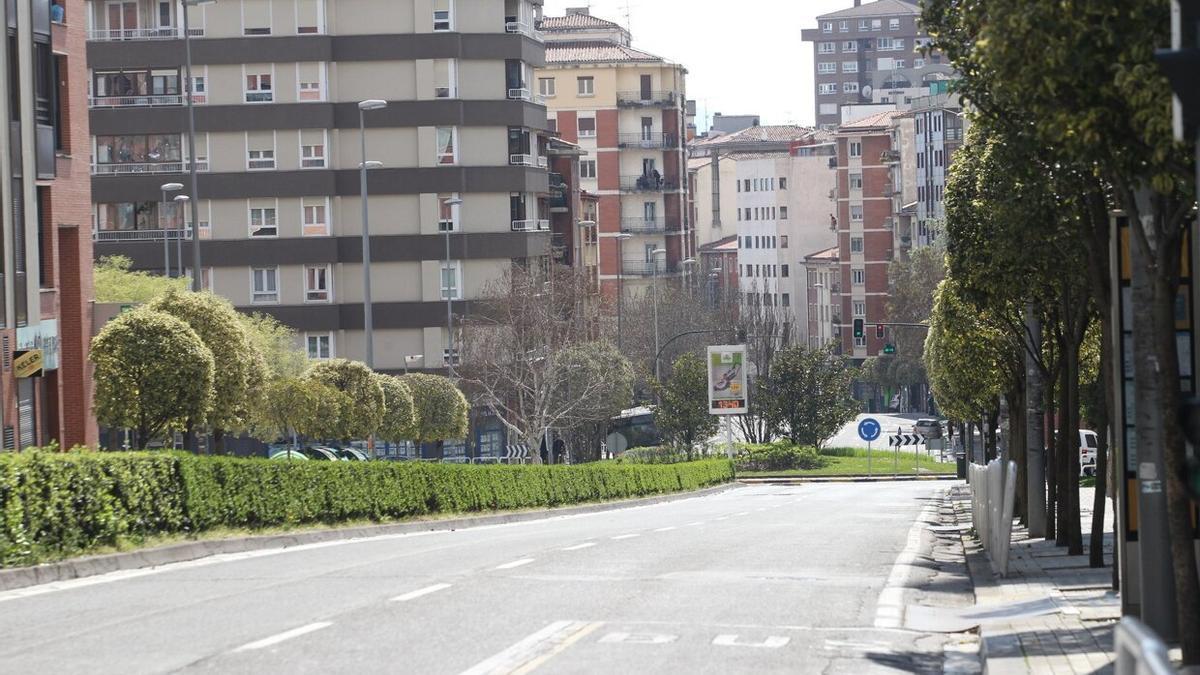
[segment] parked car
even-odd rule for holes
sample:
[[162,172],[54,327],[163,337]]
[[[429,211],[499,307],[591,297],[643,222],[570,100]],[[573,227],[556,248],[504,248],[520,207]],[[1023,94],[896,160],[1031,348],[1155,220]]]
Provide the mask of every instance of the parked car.
[[1079,434],[1080,439],[1079,444],[1081,476],[1094,476],[1096,472],[1098,445],[1098,437],[1095,431],[1080,429]]
[[269,459],[274,460],[289,460],[306,461],[310,458],[299,450],[285,449],[272,450],[269,455]]
[[914,433],[920,434],[927,439],[940,439],[942,436],[942,427],[940,421],[930,418],[923,418],[917,420],[913,428]]

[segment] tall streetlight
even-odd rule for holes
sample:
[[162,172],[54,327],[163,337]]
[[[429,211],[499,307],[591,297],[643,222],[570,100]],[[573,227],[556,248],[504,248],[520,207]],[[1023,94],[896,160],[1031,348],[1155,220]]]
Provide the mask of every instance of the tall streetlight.
[[[651,255],[652,279],[652,298],[654,330],[654,346],[655,354],[658,354],[660,340],[658,306],[657,277],[658,275],[658,261],[660,257],[665,261],[665,257],[667,252],[665,248],[663,249],[655,249]],[[660,370],[657,357],[655,363],[655,379],[656,385],[660,380]]]
[[453,327],[453,311],[452,307],[453,295],[450,291],[451,286],[446,276],[451,272],[450,261],[450,233],[453,228],[453,223],[457,220],[454,216],[454,210],[462,206],[463,200],[459,198],[448,198],[441,203],[451,209],[451,222],[449,226],[443,228],[445,245],[445,266],[442,272],[443,277],[441,281],[444,286],[443,293],[446,302],[447,320],[447,342],[448,350],[447,354],[448,374],[450,378],[454,378],[454,363],[455,359]]
[[[183,261],[182,240],[185,228],[181,228],[176,238],[176,247],[179,276],[183,277],[184,268]],[[183,194],[175,196],[173,200],[178,205],[181,214],[191,200],[188,195]]]
[[618,351],[621,351],[622,345],[622,318],[623,296],[623,248],[624,242],[632,238],[632,234],[625,232],[621,232],[616,237],[618,244],[618,259],[617,263],[618,271],[618,309],[617,313],[618,327]]
[[371,265],[367,173],[369,169],[383,167],[381,162],[367,160],[365,134],[365,111],[378,110],[387,106],[386,100],[370,99],[357,103],[360,114],[360,141],[361,153],[360,176],[360,192],[362,227],[362,251],[364,306],[364,324],[366,365],[370,368],[374,369],[373,328],[373,314],[371,290]]
[[710,269],[708,274],[709,298],[714,307],[717,303],[717,288],[720,281],[720,276],[723,270],[719,265]]
[[[160,204],[160,208],[159,221],[163,234],[164,272],[164,276],[171,277],[170,266],[170,256],[169,239],[167,231],[164,221],[165,212],[168,201],[168,193],[180,191],[184,188],[183,184],[173,182],[164,184],[160,186],[162,197]],[[182,260],[180,260],[180,273],[182,273]]]
[[201,256],[199,230],[199,201],[198,176],[195,147],[195,122],[191,48],[189,11],[190,7],[214,4],[217,0],[181,0],[182,7],[185,50],[185,89],[188,118],[188,142],[191,203],[191,212],[193,228],[192,239],[192,265],[193,269],[192,290],[198,293],[201,289]]

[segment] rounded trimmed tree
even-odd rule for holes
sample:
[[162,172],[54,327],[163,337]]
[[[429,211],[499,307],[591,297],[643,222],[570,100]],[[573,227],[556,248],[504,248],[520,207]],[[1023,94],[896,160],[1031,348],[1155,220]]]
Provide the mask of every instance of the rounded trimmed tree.
[[384,396],[384,414],[383,421],[375,435],[384,442],[399,442],[413,439],[417,429],[417,420],[413,396],[407,385],[395,376],[376,374],[377,379],[383,390]]
[[409,438],[419,445],[426,442],[441,441],[461,438],[466,435],[469,424],[468,416],[469,405],[464,395],[451,380],[442,376],[420,373],[412,373],[398,377],[401,383],[407,386],[413,398],[416,421],[414,434]]
[[348,397],[350,405],[342,410],[336,425],[329,430],[328,437],[343,440],[365,439],[378,431],[385,417],[385,399],[384,390],[374,372],[363,363],[344,359],[333,359],[319,362],[310,367],[303,378],[323,384],[343,393]]

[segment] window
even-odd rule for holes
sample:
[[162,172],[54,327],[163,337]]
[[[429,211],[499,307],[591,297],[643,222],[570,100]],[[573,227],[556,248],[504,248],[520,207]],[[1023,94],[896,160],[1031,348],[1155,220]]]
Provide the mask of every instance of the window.
[[249,237],[278,237],[277,214],[277,209],[273,207],[252,207],[249,211],[250,222],[249,227]]
[[453,30],[453,4],[454,0],[436,0],[432,3],[433,7],[433,16],[432,29],[436,32],[445,32]]
[[818,53],[823,54],[831,54],[835,53],[836,43],[832,42],[822,42],[818,44]]
[[900,30],[900,18],[891,18],[889,21],[889,30],[893,31]]
[[439,213],[438,232],[451,232],[458,231],[459,227],[459,206],[446,203],[459,198],[458,193],[438,193],[437,197]]
[[270,35],[272,22],[271,4],[268,0],[264,2],[242,2],[242,23],[244,35]]
[[311,359],[322,360],[333,358],[332,343],[332,336],[329,334],[306,334],[306,344],[308,357]]
[[306,265],[304,269],[305,279],[305,302],[328,302],[332,299],[331,286],[331,273],[329,265]]
[[207,91],[206,84],[206,77],[202,76],[193,76],[192,96],[194,104],[202,104],[206,102],[206,95]]
[[871,31],[878,31],[882,29],[882,19],[871,19]]
[[441,279],[441,298],[444,300],[448,299],[457,300],[462,298],[461,291],[462,284],[461,283],[462,278],[461,265],[459,261],[451,261],[448,266],[444,263],[440,265]]
[[279,302],[278,281],[278,269],[274,267],[266,267],[262,268],[252,268],[252,303],[275,303]]
[[324,144],[317,144],[313,145],[301,145],[301,168],[323,168],[326,166],[325,157],[325,148]]
[[457,145],[456,141],[457,129],[454,127],[436,127],[437,152],[438,150],[437,160],[438,164],[445,165],[452,165],[457,163]]
[[302,236],[329,236],[329,227],[327,219],[327,206],[325,203],[315,204],[309,204],[305,203],[302,207],[302,215],[303,219],[302,228]]
[[833,22],[822,22],[822,33],[833,33]]
[[862,146],[861,142],[857,141],[850,141],[849,144],[849,157],[862,157]]
[[843,82],[843,93],[857,93],[859,90],[859,82]]
[[552,97],[556,96],[556,78],[538,78],[539,92],[543,97]]
[[832,62],[819,62],[817,68],[819,74],[832,74],[836,73],[836,63]]
[[591,138],[596,136],[596,119],[593,117],[578,117],[578,135],[582,138]]
[[859,31],[865,31],[869,30],[869,21],[864,19],[859,21],[858,28]]
[[581,178],[592,179],[596,178],[597,165],[596,160],[580,160],[580,174]]
[[861,237],[851,237],[850,242],[850,251],[853,253],[859,253],[863,252],[864,248],[864,239]]
[[906,61],[903,59],[893,59],[893,69],[902,69],[906,67]]
[[790,307],[790,293],[781,293],[781,305],[784,307]]
[[842,63],[842,73],[858,73],[858,63],[855,61],[848,61]]
[[858,42],[854,40],[847,40],[842,43],[842,53],[853,53],[858,51]]
[[780,235],[780,249],[787,249],[788,247],[789,238],[788,235]]
[[276,168],[274,150],[248,150],[248,161],[247,165],[249,170],[268,170]]
[[788,219],[788,206],[780,206],[779,209],[779,219],[784,220]]
[[789,264],[783,264],[780,269],[781,277],[785,278],[789,278]]
[[863,219],[863,209],[862,205],[850,205],[850,213],[851,221],[857,222],[861,222]]
[[321,18],[323,8],[321,0],[299,0],[296,5],[297,17],[297,26],[296,30],[297,34],[317,34],[321,32],[323,22]]
[[273,102],[272,75],[268,73],[246,74],[245,98],[245,102],[250,103]]
[[936,150],[934,154],[935,158],[935,162],[934,166],[939,167],[943,166],[943,150]]
[[919,69],[925,67],[925,59],[918,57],[914,59],[914,66],[912,67]]
[[854,337],[854,347],[866,347],[866,337],[865,336],[861,337]]
[[839,32],[849,32],[849,22],[845,20],[841,20],[839,24]]
[[854,301],[853,304],[853,317],[865,317],[866,313],[866,303],[862,301]]
[[849,174],[849,188],[852,190],[859,190],[863,189],[863,176],[859,173]]
[[820,83],[818,86],[818,91],[819,95],[832,95],[837,93],[837,83]]
[[780,177],[778,184],[780,190],[787,190],[787,177]]
[[579,96],[594,96],[594,78],[589,76],[587,77],[577,77],[577,92]]
[[865,270],[861,268],[852,269],[852,284],[858,286],[865,285]]

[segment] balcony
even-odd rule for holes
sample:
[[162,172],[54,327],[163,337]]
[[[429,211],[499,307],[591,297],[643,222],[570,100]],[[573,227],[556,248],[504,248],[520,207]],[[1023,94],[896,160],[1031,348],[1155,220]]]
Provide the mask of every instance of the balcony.
[[507,98],[510,100],[518,100],[535,103],[539,105],[544,105],[544,97],[540,94],[532,92],[528,87],[519,87],[515,88],[511,87],[507,91]]
[[531,24],[519,21],[513,17],[506,17],[505,30],[507,33],[524,35],[538,41],[544,41],[544,35]]
[[627,91],[617,93],[618,105],[624,107],[642,107],[675,106],[679,101],[675,91]]
[[889,149],[882,152],[880,158],[880,162],[890,164],[898,163],[900,160],[900,150],[893,150]]
[[621,271],[624,276],[649,277],[668,274],[671,270],[670,266],[664,260],[653,261],[649,261],[642,259],[623,259],[621,265]]
[[525,166],[541,168],[548,168],[548,158],[544,156],[540,156],[528,154],[510,154],[509,162],[511,166]]
[[621,231],[637,234],[654,233],[660,233],[666,231],[666,225],[664,220],[660,218],[642,218],[630,217],[621,219]]
[[[131,163],[93,164],[90,172],[94,176],[139,174],[137,175],[184,173],[190,171],[192,163],[181,161],[177,162]],[[205,172],[209,170],[208,160],[197,160],[196,165],[197,172]]]
[[652,176],[640,175],[642,176],[622,176],[620,179],[620,188],[622,192],[631,193],[660,192],[679,190],[677,182],[666,179],[665,177],[656,179]]
[[[130,96],[102,96],[89,98],[89,108],[140,107],[156,107],[179,106],[184,105],[184,97],[180,95],[134,95]],[[203,103],[201,95],[194,98],[195,103]]]
[[[181,27],[157,27],[155,28],[138,28],[109,30],[105,29],[88,31],[88,41],[121,41],[144,40],[163,40],[182,39],[183,32]],[[188,30],[191,37],[203,37],[206,30],[202,27],[193,27]]]
[[[93,233],[93,240],[99,242],[138,242],[149,241],[156,242],[165,240],[172,241],[182,239],[189,242],[192,238],[192,231],[190,227],[184,230],[175,228],[167,229],[117,230],[98,230]],[[204,223],[202,223],[202,239],[206,237],[203,236]]]
[[656,133],[644,133],[622,134],[618,135],[618,143],[620,148],[663,149],[675,149],[678,145],[678,138],[675,134]]
[[511,223],[511,229],[515,232],[529,232],[550,231],[550,220],[513,220]]

